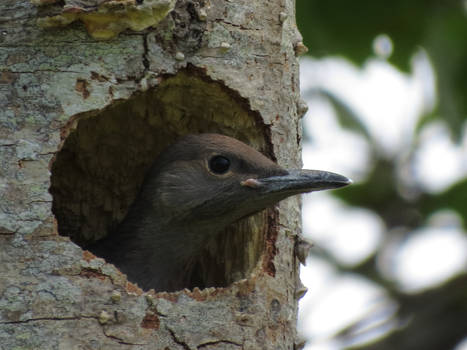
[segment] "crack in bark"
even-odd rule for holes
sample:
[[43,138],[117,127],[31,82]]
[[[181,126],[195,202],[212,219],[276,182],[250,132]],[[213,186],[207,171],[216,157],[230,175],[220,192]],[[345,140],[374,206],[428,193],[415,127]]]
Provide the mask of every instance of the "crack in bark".
[[14,230],[16,231],[0,231],[0,236],[11,236],[15,235],[18,231],[19,230]]
[[[225,54],[213,55],[200,54],[201,57],[206,58],[217,58],[221,59],[225,58]],[[270,55],[258,54],[252,54],[251,57],[256,58],[266,58],[270,57]],[[283,63],[279,62],[271,62],[271,64],[273,64],[283,66]]]
[[38,154],[39,156],[54,155],[58,152],[56,151],[49,151],[51,152],[39,153]]
[[16,221],[23,222],[35,222],[40,221],[42,224],[42,220],[41,220],[37,218],[21,218]]
[[25,203],[27,204],[42,203],[52,203],[52,200],[33,200],[31,201]]
[[223,343],[228,344],[229,344],[243,348],[243,344],[238,343],[228,340],[216,340],[218,341],[213,341],[204,343],[197,346],[197,349],[201,349],[207,346],[211,345],[215,345]]
[[169,332],[174,342],[179,345],[183,347],[183,349],[187,350],[191,350],[191,349],[186,343],[182,341],[177,338],[174,331],[167,327],[167,329]]
[[238,29],[247,30],[258,31],[261,29],[259,28],[251,28],[243,26],[239,24],[231,23],[233,22],[228,22],[221,18],[217,18],[217,19],[213,20],[218,23],[224,23],[233,27],[240,28]]
[[122,339],[118,337],[113,335],[107,335],[103,327],[103,332],[104,336],[108,338],[116,341],[120,344],[125,345],[138,345],[143,346],[147,344],[145,343],[135,343],[127,342]]
[[[88,316],[80,315],[82,316],[59,317],[43,317],[17,321],[0,321],[0,324],[21,324],[33,322],[48,321],[65,321],[85,319],[94,319],[98,322],[98,317],[94,316]],[[146,345],[146,343],[133,343],[125,341],[122,339],[115,336],[106,334],[104,327],[102,327],[102,331],[105,337],[112,339],[123,345]]]
[[148,47],[148,34],[144,34],[142,38],[143,38],[143,50],[142,60],[144,68],[144,73],[145,73],[150,70],[149,69],[150,65],[148,57],[149,50]]
[[91,316],[72,316],[68,317],[47,317],[35,318],[17,321],[0,321],[0,324],[19,324],[32,322],[49,321],[67,321],[71,320],[88,319],[96,319],[97,321],[97,317]]
[[42,72],[57,73],[69,73],[82,74],[85,72],[81,71],[75,71],[61,70],[43,69],[37,69],[39,70],[29,71],[22,71],[10,70],[11,73],[20,74],[34,74]]
[[148,311],[152,312],[156,315],[160,317],[161,317],[165,318],[169,316],[166,314],[164,314],[157,310],[157,306],[151,305],[147,308],[146,307],[146,312],[148,312]]

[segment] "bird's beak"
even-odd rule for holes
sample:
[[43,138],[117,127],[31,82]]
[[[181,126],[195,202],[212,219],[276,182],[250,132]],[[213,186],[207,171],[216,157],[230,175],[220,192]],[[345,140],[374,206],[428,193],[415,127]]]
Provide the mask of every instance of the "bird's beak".
[[288,175],[275,176],[264,178],[251,178],[241,182],[241,185],[244,186],[260,190],[263,194],[272,193],[291,195],[296,194],[330,189],[334,189],[346,186],[352,183],[352,181],[346,177],[335,173],[318,170],[304,170],[288,170]]

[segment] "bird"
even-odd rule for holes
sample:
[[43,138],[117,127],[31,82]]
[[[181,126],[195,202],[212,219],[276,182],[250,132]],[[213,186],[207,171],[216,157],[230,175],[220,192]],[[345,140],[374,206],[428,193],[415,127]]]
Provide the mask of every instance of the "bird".
[[184,135],[160,153],[150,167],[144,179],[140,190],[126,216],[114,231],[104,238],[88,246],[87,250],[113,264],[133,282],[145,290],[153,289],[157,292],[182,290],[188,286],[194,259],[200,254],[210,238],[221,232],[232,223],[263,210],[288,197],[302,193],[343,187],[351,183],[347,177],[327,171],[298,169],[286,170],[255,149],[236,139],[220,134],[205,133]]

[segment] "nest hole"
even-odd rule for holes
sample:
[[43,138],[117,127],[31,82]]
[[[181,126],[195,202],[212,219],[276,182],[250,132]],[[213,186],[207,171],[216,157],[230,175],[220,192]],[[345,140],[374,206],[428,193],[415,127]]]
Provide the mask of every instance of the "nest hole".
[[[252,112],[244,99],[221,84],[192,69],[178,72],[176,75],[165,77],[158,86],[143,93],[138,93],[125,101],[118,101],[101,111],[86,113],[76,116],[65,131],[67,135],[52,165],[51,186],[50,191],[53,197],[53,212],[57,220],[59,234],[68,237],[82,248],[112,233],[125,216],[139,190],[147,170],[160,152],[179,137],[186,134],[212,132],[234,137],[271,156],[271,148],[265,137],[267,130],[256,113]],[[270,213],[264,211],[255,215],[237,222],[209,241],[197,260],[190,284],[186,288],[224,287],[240,279],[249,277],[264,254]]]

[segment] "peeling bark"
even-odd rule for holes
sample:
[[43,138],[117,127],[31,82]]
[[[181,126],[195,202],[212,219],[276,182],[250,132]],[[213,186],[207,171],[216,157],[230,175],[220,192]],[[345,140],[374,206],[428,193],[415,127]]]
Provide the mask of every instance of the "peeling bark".
[[[122,31],[112,40],[96,41],[78,21],[61,28],[45,29],[37,25],[37,19],[60,11],[64,3],[44,0],[39,7],[26,0],[5,0],[0,3],[0,341],[1,348],[48,349],[295,349],[297,297],[301,292],[294,249],[300,227],[299,199],[293,198],[281,202],[277,208],[236,224],[209,245],[199,266],[204,284],[198,288],[171,293],[144,291],[132,284],[112,265],[82,249],[86,243],[108,234],[125,214],[151,161],[163,147],[180,135],[199,132],[218,132],[238,138],[265,153],[285,167],[299,167],[301,129],[299,119],[305,108],[299,98],[297,53],[303,52],[301,38],[294,23],[294,0],[177,1],[173,10],[154,27]],[[122,29],[119,17],[111,19]]]

